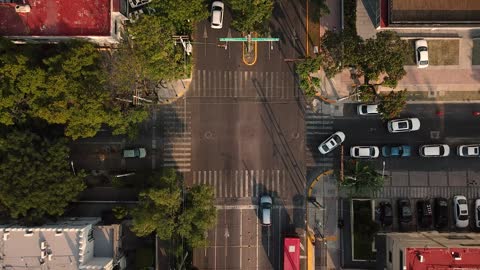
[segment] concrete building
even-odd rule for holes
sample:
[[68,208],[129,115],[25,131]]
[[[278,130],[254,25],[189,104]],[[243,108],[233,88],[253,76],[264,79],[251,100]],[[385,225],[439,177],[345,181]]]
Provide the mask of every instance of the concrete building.
[[480,234],[476,233],[440,233],[435,231],[433,232],[392,233],[386,234],[386,269],[391,270],[428,270],[469,269],[480,269]]
[[476,0],[437,0],[433,1],[427,0],[361,0],[371,19],[375,28],[476,28],[480,27],[480,1]]
[[125,260],[121,252],[120,225],[112,225],[106,226],[98,225],[100,218],[74,218],[62,220],[54,224],[47,224],[40,227],[26,227],[14,225],[0,225],[0,269],[9,270],[42,269],[63,270],[91,269],[104,270],[124,268]]
[[0,0],[0,36],[4,36],[16,41],[30,41],[53,42],[73,38],[82,38],[103,45],[107,45],[119,42],[122,26],[127,19],[128,3],[126,0],[93,0],[71,1],[45,0]]

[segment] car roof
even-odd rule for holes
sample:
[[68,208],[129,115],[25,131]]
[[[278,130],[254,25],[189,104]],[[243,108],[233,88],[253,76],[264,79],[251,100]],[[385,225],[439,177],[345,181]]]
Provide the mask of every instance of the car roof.
[[359,153],[359,155],[362,156],[369,156],[371,153],[370,148],[372,147],[366,146],[359,146],[358,148],[357,146]]

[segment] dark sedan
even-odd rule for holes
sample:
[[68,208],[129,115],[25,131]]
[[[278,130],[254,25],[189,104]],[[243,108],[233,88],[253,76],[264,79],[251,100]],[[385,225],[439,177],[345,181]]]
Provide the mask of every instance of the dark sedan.
[[435,201],[434,210],[434,214],[435,228],[440,229],[442,229],[448,226],[448,200],[444,198],[436,198]]
[[407,224],[411,222],[413,217],[411,207],[410,201],[407,199],[400,199],[398,200],[398,204],[399,220],[400,224]]

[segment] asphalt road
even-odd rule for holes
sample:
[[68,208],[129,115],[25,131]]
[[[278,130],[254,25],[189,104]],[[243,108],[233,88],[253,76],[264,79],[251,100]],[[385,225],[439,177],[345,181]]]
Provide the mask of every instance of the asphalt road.
[[[421,125],[420,130],[414,132],[393,134],[388,132],[385,122],[375,116],[361,117],[356,115],[355,110],[356,104],[344,104],[344,117],[333,118],[333,130],[341,130],[346,134],[345,149],[346,156],[351,146],[358,145],[375,145],[380,147],[384,145],[397,145],[406,144],[412,146],[412,158],[380,158],[388,161],[390,170],[419,170],[423,169],[436,170],[445,170],[472,169],[476,168],[477,159],[461,158],[456,155],[456,146],[464,144],[480,143],[480,117],[472,116],[472,111],[480,111],[480,104],[442,104],[441,106],[433,104],[422,104],[408,105],[401,117],[416,117],[420,119]],[[418,155],[418,150],[421,145],[438,143],[447,144],[451,147],[450,156],[445,158],[423,158]],[[440,110],[445,114],[440,117],[435,113]],[[319,138],[320,143],[323,138]]]

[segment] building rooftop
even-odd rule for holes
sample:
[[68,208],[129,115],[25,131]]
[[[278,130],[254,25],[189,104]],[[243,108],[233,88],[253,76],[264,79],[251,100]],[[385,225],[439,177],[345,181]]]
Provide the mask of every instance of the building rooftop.
[[97,218],[80,218],[78,219],[66,220],[53,224],[49,224],[39,227],[28,227],[5,225],[0,226],[0,268],[9,270],[26,269],[57,269],[61,270],[80,269],[107,269],[104,267],[112,265],[115,251],[114,243],[114,228],[109,226],[93,226],[101,220]]
[[389,6],[390,10],[389,14],[390,18],[390,23],[397,23],[401,24],[406,23],[444,24],[461,24],[476,23],[480,22],[480,1],[476,0],[437,0],[433,1],[429,0],[389,0]]
[[432,270],[439,269],[437,270],[462,269],[480,269],[480,248],[406,248],[405,260],[407,269],[422,270]]
[[25,2],[25,4],[5,3],[0,2],[0,35],[3,36],[105,36],[110,36],[111,20],[111,0],[88,0],[74,1],[52,0],[25,0],[12,2]]

